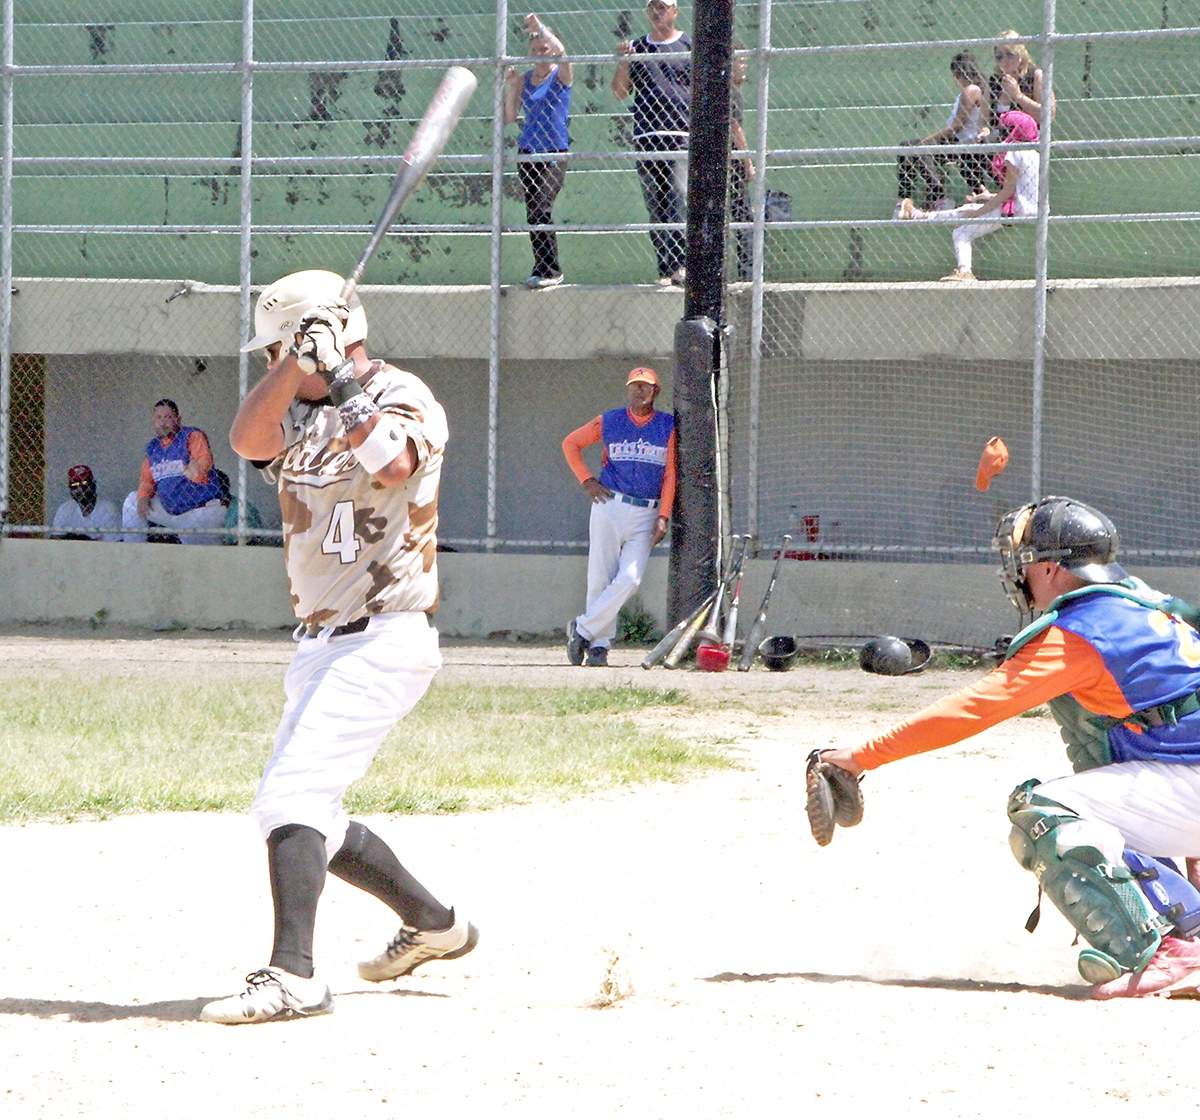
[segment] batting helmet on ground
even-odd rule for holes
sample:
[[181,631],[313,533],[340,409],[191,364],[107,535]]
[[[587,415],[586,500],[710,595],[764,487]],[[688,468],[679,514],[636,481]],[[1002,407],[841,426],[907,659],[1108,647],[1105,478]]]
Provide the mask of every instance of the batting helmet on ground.
[[921,670],[930,661],[931,651],[927,643],[919,639],[906,639],[885,635],[873,639],[862,646],[859,653],[860,666],[866,671],[883,675],[900,675]]

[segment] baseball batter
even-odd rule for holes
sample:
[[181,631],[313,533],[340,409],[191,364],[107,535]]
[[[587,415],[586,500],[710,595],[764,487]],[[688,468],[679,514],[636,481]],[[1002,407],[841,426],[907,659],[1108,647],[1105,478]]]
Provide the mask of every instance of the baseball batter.
[[1091,507],[1067,497],[1048,497],[1011,512],[1001,522],[997,534],[1005,591],[1021,611],[1042,613],[1011,642],[1005,662],[975,684],[940,701],[862,746],[821,752],[821,759],[857,773],[950,744],[1046,703],[1062,729],[1075,774],[1045,782],[1025,781],[1009,797],[1010,845],[1020,865],[1036,874],[1040,887],[1089,945],[1079,955],[1079,970],[1098,999],[1141,996],[1168,990],[1195,995],[1200,991],[1200,876],[1195,856],[1200,853],[1200,656],[1199,611],[1130,577],[1116,559],[1120,540],[1110,519]]
[[334,1007],[330,989],[314,972],[313,939],[318,900],[328,871],[382,900],[402,919],[399,931],[379,956],[358,966],[359,976],[374,982],[404,976],[428,960],[459,958],[474,949],[478,932],[430,894],[399,862],[387,844],[359,822],[348,820],[342,804],[346,788],[365,773],[387,732],[419,701],[441,663],[437,634],[428,620],[438,601],[436,542],[439,480],[448,430],[443,410],[422,380],[366,355],[367,318],[357,298],[341,304],[342,277],[316,269],[286,276],[261,293],[255,312],[256,335],[243,350],[266,349],[268,373],[244,399],[230,433],[234,451],[258,465],[277,486],[281,507],[287,574],[297,617],[299,647],[286,674],[286,706],[251,811],[265,838],[275,918],[274,944],[268,966],[249,973],[246,990],[205,1006],[201,1020],[232,1024],[328,1013]]
[[[653,408],[660,386],[655,370],[639,366],[631,371],[626,381],[627,407],[606,412],[567,436],[562,445],[566,460],[591,500],[586,610],[568,624],[567,656],[572,665],[607,666],[608,649],[615,635],[620,608],[641,583],[651,549],[666,536],[676,485],[676,440],[673,415]],[[602,470],[597,480],[583,460],[582,449],[597,443],[603,443]]]

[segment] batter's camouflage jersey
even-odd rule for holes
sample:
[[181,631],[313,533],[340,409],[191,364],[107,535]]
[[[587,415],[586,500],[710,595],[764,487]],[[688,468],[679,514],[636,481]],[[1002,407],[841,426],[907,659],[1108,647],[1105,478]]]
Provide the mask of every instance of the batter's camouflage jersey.
[[310,628],[340,626],[365,616],[398,611],[433,611],[438,601],[436,558],[437,503],[441,469],[448,430],[444,411],[420,378],[376,360],[361,385],[382,410],[397,416],[416,447],[418,462],[411,477],[400,487],[383,487],[355,459],[336,408],[328,404],[294,401],[284,421],[285,449],[262,471],[278,487],[290,593],[296,616]]

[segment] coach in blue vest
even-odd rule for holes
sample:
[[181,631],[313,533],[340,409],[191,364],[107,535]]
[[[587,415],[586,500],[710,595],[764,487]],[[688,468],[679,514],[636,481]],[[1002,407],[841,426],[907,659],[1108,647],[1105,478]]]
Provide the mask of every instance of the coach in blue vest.
[[145,542],[147,529],[152,525],[182,532],[183,543],[222,544],[220,535],[202,533],[190,534],[189,530],[219,529],[223,526],[225,515],[220,486],[214,472],[212,452],[206,435],[201,429],[182,426],[178,407],[173,400],[164,398],[155,403],[152,421],[156,436],[147,445],[138,488],[126,497],[121,515],[127,542]]
[[[568,624],[567,655],[573,665],[606,666],[609,646],[615,636],[620,608],[641,583],[651,549],[665,537],[676,490],[676,441],[673,415],[655,410],[654,402],[660,389],[657,373],[648,367],[633,368],[626,381],[627,407],[608,411],[567,435],[562,444],[564,456],[592,503],[589,527],[588,585],[585,611]],[[582,449],[598,443],[604,445],[599,478],[595,477],[583,460]]]

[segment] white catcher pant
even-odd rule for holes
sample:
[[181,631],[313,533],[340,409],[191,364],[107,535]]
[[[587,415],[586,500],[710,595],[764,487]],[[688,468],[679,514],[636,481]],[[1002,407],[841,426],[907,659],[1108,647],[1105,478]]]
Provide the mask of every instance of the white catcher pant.
[[324,836],[329,859],[342,847],[349,820],[341,804],[347,787],[365,774],[385,736],[420,700],[442,663],[437,634],[424,612],[399,612],[375,616],[361,633],[330,638],[325,630],[317,638],[303,637],[285,675],[286,702],[276,736],[274,751],[265,768],[250,812],[265,839],[275,828],[292,823],[312,827]]
[[[122,524],[124,531],[124,541],[128,543],[146,543],[149,521],[168,529],[218,529],[224,526],[226,511],[218,498],[204,505],[177,515],[167,512],[156,494],[151,498],[149,519],[140,517],[137,507],[137,491],[132,491],[127,495],[122,508]],[[222,545],[225,538],[216,534],[186,535],[179,538],[183,544]]]
[[594,646],[608,648],[616,634],[618,614],[624,603],[641,583],[652,546],[652,538],[659,510],[629,505],[615,496],[609,501],[592,504],[589,523],[588,584],[585,612],[575,619],[578,632]]
[[1150,761],[1130,761],[1096,768],[1043,783],[1036,788],[1038,792],[1072,809],[1082,818],[1107,824],[1119,832],[1126,846],[1147,855],[1177,858],[1200,857],[1200,766]]

